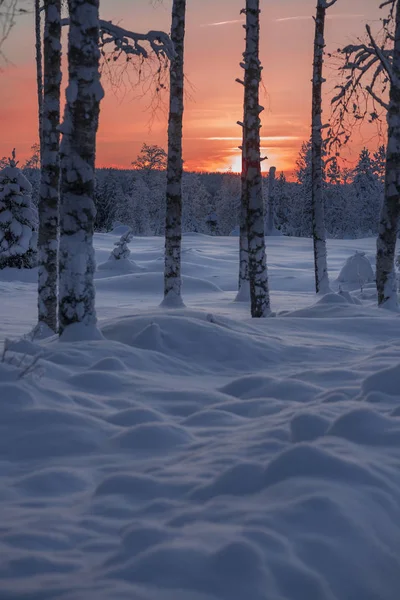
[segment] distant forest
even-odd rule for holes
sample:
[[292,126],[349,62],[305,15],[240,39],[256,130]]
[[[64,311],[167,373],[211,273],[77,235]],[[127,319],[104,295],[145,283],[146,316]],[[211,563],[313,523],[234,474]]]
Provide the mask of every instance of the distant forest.
[[[327,162],[324,172],[324,189],[325,223],[328,236],[336,238],[353,238],[377,235],[379,216],[384,190],[385,149],[382,145],[375,152],[364,148],[361,152],[356,165],[353,169],[341,168],[335,156]],[[130,170],[108,169],[96,169],[96,231],[110,231],[116,222],[130,225],[135,235],[164,235],[166,173],[163,163],[152,164],[143,160],[143,150],[135,164],[135,168]],[[240,174],[230,173],[195,173],[185,172],[183,178],[183,231],[214,235],[238,234],[241,190]],[[294,182],[289,182],[283,173],[278,174],[273,190],[275,207],[274,220],[276,229],[286,236],[310,237],[312,233],[311,182],[311,152],[310,143],[304,143],[299,154]],[[32,184],[34,203],[38,200],[40,173],[36,166],[37,157],[35,145],[33,155],[24,166],[24,172]],[[267,216],[268,175],[263,178],[264,184],[265,213]],[[155,147],[143,145],[149,150]]]

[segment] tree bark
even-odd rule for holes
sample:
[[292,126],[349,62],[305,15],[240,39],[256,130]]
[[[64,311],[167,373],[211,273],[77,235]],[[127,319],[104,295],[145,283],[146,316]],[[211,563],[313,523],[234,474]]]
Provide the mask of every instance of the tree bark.
[[268,185],[268,200],[267,223],[267,235],[273,235],[275,228],[275,224],[274,215],[275,211],[274,202],[274,194],[275,182],[276,168],[271,166],[269,170]]
[[378,305],[387,308],[397,308],[397,289],[394,271],[394,264],[400,209],[400,3],[397,1],[395,33],[389,106],[387,117],[388,123],[388,140],[386,157],[385,180],[385,193],[380,218],[379,230],[377,242],[376,277],[378,296]]
[[100,81],[99,66],[100,53],[98,44],[99,36],[99,0],[68,0],[70,24],[68,50],[69,74],[64,121],[62,125],[61,162],[62,181],[61,186],[60,229],[60,263],[59,320],[61,333],[69,326],[77,323],[94,328],[96,324],[94,276],[95,266],[93,238],[95,215],[94,193],[95,171],[96,138],[101,100],[104,94]]
[[44,87],[41,173],[41,182],[38,207],[39,211],[38,251],[39,257],[38,296],[38,322],[48,326],[54,333],[58,330],[57,319],[58,259],[59,196],[60,161],[59,150],[60,101],[61,71],[61,0],[44,0],[45,14],[44,41]]
[[323,198],[323,187],[322,128],[322,97],[324,50],[325,46],[324,33],[327,4],[325,0],[318,0],[315,27],[314,54],[312,88],[312,120],[311,153],[312,189],[311,193],[312,205],[312,222],[314,257],[315,281],[316,293],[327,293],[329,289],[325,224]]
[[259,89],[262,68],[259,59],[259,33],[260,29],[259,18],[259,0],[246,0],[246,47],[243,66],[245,72],[244,81],[244,89],[243,158],[243,170],[242,175],[244,204],[247,214],[247,225],[251,315],[256,318],[265,317],[270,314],[270,305],[266,259],[264,223],[264,211],[262,187],[260,144],[260,135],[261,121],[259,116],[263,109],[259,104]]
[[185,26],[186,0],[173,0],[171,37],[175,50],[175,56],[171,59],[170,70],[170,99],[168,133],[168,151],[167,174],[166,206],[165,245],[164,292],[164,304],[175,306],[183,306],[181,295],[181,251],[182,229],[182,175],[183,171],[182,150],[182,138],[184,103],[184,48]]
[[245,162],[245,152],[244,141],[243,139],[241,148],[242,154],[241,192],[239,235],[239,267],[238,292],[234,302],[250,302],[249,263],[248,245],[247,222],[247,211],[245,191],[246,190],[245,179],[246,174],[244,166]]
[[43,124],[43,59],[42,50],[41,27],[41,11],[40,0],[35,0],[34,10],[35,12],[35,34],[36,68],[37,88],[38,110],[38,130],[40,153],[40,159],[42,159],[42,146]]

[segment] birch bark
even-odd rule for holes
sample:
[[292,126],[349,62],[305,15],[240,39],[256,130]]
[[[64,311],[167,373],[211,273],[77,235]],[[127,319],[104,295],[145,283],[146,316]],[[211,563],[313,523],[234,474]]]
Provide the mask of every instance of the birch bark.
[[312,88],[312,123],[311,146],[311,170],[312,188],[311,192],[312,206],[312,224],[314,257],[315,283],[316,293],[329,293],[329,288],[325,224],[323,198],[323,162],[322,151],[323,147],[322,134],[322,101],[323,71],[325,40],[325,21],[327,8],[337,1],[333,0],[329,3],[324,0],[318,0],[315,25],[314,54]]
[[259,116],[263,109],[259,104],[259,89],[262,69],[259,58],[259,34],[260,30],[259,13],[259,0],[246,0],[246,46],[243,65],[244,71],[244,90],[243,155],[243,194],[246,211],[248,246],[248,258],[250,289],[251,315],[256,318],[265,317],[270,314],[270,304],[266,260],[262,184],[260,146],[260,135],[261,121]]
[[400,3],[397,2],[394,46],[391,76],[389,107],[387,116],[388,126],[388,140],[386,157],[385,180],[385,194],[381,211],[377,245],[376,278],[378,297],[378,305],[387,308],[397,308],[397,291],[394,264],[400,209]]
[[38,291],[38,319],[39,325],[44,324],[53,332],[57,332],[58,258],[59,197],[59,177],[60,171],[59,148],[60,100],[61,72],[61,0],[44,0],[45,13],[44,42],[43,52],[44,56],[44,79],[43,112],[41,180],[38,209],[39,214],[38,250],[39,260]]
[[182,151],[182,138],[184,103],[184,48],[186,0],[173,0],[171,37],[175,50],[175,56],[171,59],[170,70],[170,99],[168,133],[168,151],[167,174],[166,207],[165,242],[164,291],[164,304],[171,306],[182,306],[181,287],[181,250],[182,228],[182,174],[183,170]]
[[96,146],[96,138],[101,100],[104,94],[100,81],[99,66],[100,53],[99,48],[99,0],[68,0],[69,14],[68,68],[69,80],[66,92],[66,103],[64,121],[62,125],[61,162],[60,255],[59,266],[60,270],[59,311],[60,333],[73,324],[82,324],[93,329],[96,323],[94,276],[95,266],[93,243],[93,236],[95,216],[94,191],[94,177]]

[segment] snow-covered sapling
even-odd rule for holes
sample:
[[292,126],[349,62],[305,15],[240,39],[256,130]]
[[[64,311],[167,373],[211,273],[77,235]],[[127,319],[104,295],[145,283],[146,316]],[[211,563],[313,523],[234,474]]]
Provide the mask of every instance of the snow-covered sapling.
[[206,218],[206,224],[208,232],[211,235],[217,235],[218,233],[218,218],[215,212],[211,212]]
[[17,268],[33,268],[37,261],[37,212],[32,202],[31,193],[31,185],[18,167],[15,157],[15,150],[14,150],[7,166],[0,173],[0,268],[10,267]]
[[128,245],[131,241],[133,236],[133,230],[127,230],[121,237],[118,241],[114,243],[115,247],[112,251],[109,260],[121,260],[128,259],[131,253],[130,249],[129,249]]
[[338,282],[350,284],[359,284],[362,292],[366,283],[373,283],[375,279],[374,273],[370,262],[364,252],[355,251],[357,252],[348,258],[342,268],[338,277]]

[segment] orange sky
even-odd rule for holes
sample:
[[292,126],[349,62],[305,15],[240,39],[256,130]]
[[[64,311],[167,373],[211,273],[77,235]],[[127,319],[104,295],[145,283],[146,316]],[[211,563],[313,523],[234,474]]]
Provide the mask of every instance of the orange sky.
[[[242,104],[243,88],[234,81],[243,74],[239,64],[244,45],[240,13],[244,0],[187,0],[186,74],[190,85],[185,111],[184,130],[184,157],[186,170],[240,170],[240,128],[235,123],[242,118]],[[264,68],[263,77],[267,92],[260,101],[266,108],[263,114],[262,147],[269,159],[262,164],[267,169],[272,165],[291,174],[301,142],[309,137],[311,74],[311,62],[313,42],[313,22],[310,17],[315,11],[316,0],[261,0],[261,58]],[[34,57],[33,18],[29,16],[20,20],[4,49],[14,65],[6,67],[0,75],[0,157],[8,154],[15,145],[21,161],[28,156],[30,147],[37,139]],[[124,89],[116,91],[106,84],[106,96],[102,104],[97,157],[98,166],[129,166],[136,156],[143,142],[166,145],[166,122],[165,109],[158,112],[150,127],[149,96],[138,99],[138,90]],[[158,1],[142,0],[101,0],[101,13],[103,18],[119,21],[123,26],[139,31],[154,29],[169,30],[171,0]],[[378,0],[339,0],[331,10],[327,26],[327,50],[332,51],[361,35],[365,21],[377,21],[380,15]],[[326,69],[325,116],[329,115],[329,100],[334,83],[334,71]],[[354,161],[361,146],[369,141],[359,131],[354,138],[349,159]],[[378,143],[373,139],[371,147]]]

